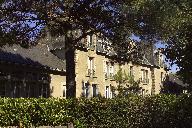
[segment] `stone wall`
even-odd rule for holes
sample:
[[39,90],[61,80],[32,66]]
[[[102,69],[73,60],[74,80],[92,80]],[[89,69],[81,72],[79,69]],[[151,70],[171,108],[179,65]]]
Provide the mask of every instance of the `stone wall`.
[[[106,86],[117,86],[117,83],[113,80],[115,79],[107,78],[105,77],[105,73],[104,69],[105,65],[106,62],[110,62],[111,60],[107,57],[106,56],[97,54],[94,50],[90,50],[86,51],[76,50],[75,53],[75,67],[76,79],[75,77],[76,83],[76,97],[78,97],[82,96],[83,90],[83,84],[87,82],[89,82],[90,86],[89,88],[90,94],[89,92],[89,97],[92,97],[92,92],[93,92],[92,88],[92,84],[96,84],[98,86],[98,90],[101,95],[104,96],[105,96]],[[119,63],[114,63],[114,74],[116,74],[120,68],[121,67],[123,71],[124,73],[124,71],[128,74],[129,74],[131,65],[133,68],[133,73],[135,80],[139,80],[140,79],[142,74],[141,71],[142,70],[147,70],[148,72],[148,76],[149,82],[147,83],[140,83],[140,85],[143,89],[143,93],[146,94],[151,94],[152,89],[152,85],[151,68],[154,68],[155,80],[154,78],[155,88],[155,94],[159,93],[160,92],[161,80],[161,73],[162,71],[164,75],[167,72],[162,68],[150,67],[152,66],[147,65],[133,64],[132,62],[126,63],[126,62],[120,65]],[[95,75],[93,76],[89,76],[88,73],[88,60],[90,57],[94,59],[94,65]],[[162,76],[164,77],[166,75]]]
[[59,98],[63,97],[63,93],[65,93],[62,91],[66,91],[66,76],[58,75],[54,75],[52,74],[50,75],[51,77],[50,89],[51,95],[52,97]]

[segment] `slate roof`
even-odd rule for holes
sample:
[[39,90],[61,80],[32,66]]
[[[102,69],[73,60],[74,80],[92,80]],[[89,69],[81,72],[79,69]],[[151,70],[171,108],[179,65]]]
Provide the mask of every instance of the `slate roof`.
[[48,68],[52,70],[56,70],[65,71],[66,69],[66,65],[65,61],[61,60],[50,52],[48,49],[49,48],[45,45],[38,45],[28,49],[23,48],[20,46],[15,44],[11,46],[7,46],[7,45],[1,48],[0,49],[0,61],[21,64],[33,66],[40,67]]
[[158,54],[155,54],[155,51],[157,51],[157,47],[156,49],[155,46],[148,43],[142,43],[138,45],[141,49],[141,53],[143,54],[142,64],[151,65],[156,66],[160,66],[159,63],[159,61]]
[[169,81],[177,84],[182,86],[183,87],[187,87],[188,85],[189,84],[185,84],[182,80],[178,78],[179,77],[174,74],[169,74],[168,79],[169,77]]
[[45,39],[40,40],[41,44],[45,44],[48,45],[50,50],[60,49],[65,48],[65,36],[53,37],[52,38],[49,34]]

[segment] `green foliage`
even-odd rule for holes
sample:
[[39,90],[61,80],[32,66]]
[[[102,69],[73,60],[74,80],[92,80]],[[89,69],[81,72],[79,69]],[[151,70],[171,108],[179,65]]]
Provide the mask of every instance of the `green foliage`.
[[55,98],[46,99],[42,98],[38,99],[30,98],[26,99],[20,98],[16,99],[10,98],[0,98],[0,126],[20,126],[25,127],[45,125],[54,126],[65,125],[70,122],[74,123],[75,127],[79,128],[90,127],[113,128],[120,128],[118,127],[127,128],[168,128],[166,127],[175,128],[187,128],[192,127],[192,95],[184,95],[177,97],[174,95],[155,95],[146,97],[142,97],[134,95],[128,97],[109,99],[101,98],[83,99],[85,98],[77,99],[53,99]]
[[[24,40],[26,45],[31,45],[38,42],[37,38],[42,37],[46,35],[46,31],[42,30],[46,27],[53,36],[66,35],[67,40],[71,41],[66,46],[74,45],[87,35],[99,32],[101,33],[105,33],[105,35],[112,35],[105,30],[108,30],[118,26],[119,24],[120,15],[116,8],[117,5],[116,2],[106,1],[101,1],[63,0],[50,1],[40,0],[36,1],[32,0],[25,0],[27,1],[19,0],[15,0],[11,1],[1,0],[0,3],[0,19],[1,26],[0,30],[4,34],[8,33],[15,38],[15,42],[10,43],[23,43]],[[82,34],[76,37],[78,35],[73,36],[72,31],[80,29]],[[7,37],[3,35],[0,35],[2,39],[6,41]],[[6,44],[2,41],[0,45]]]
[[119,84],[118,85],[116,89],[114,86],[114,90],[117,90],[118,92],[118,96],[124,96],[128,94],[128,93],[132,93],[137,94],[141,89],[141,87],[139,87],[140,82],[139,80],[137,81],[134,80],[134,76],[126,73],[125,71],[123,72],[121,68],[120,69],[114,76],[115,81]]
[[[39,38],[46,34],[46,31],[43,31],[46,26],[54,36],[61,35],[66,35],[66,47],[74,47],[80,40],[88,35],[95,33],[101,33],[111,40],[117,54],[129,60],[136,60],[141,57],[138,48],[133,47],[127,37],[129,37],[133,34],[148,42],[152,43],[160,41],[166,42],[167,46],[165,51],[166,57],[177,64],[182,69],[178,74],[188,83],[192,83],[191,74],[192,76],[192,67],[190,66],[192,63],[192,57],[190,53],[192,45],[191,41],[192,31],[192,0],[112,0],[108,1],[102,0],[97,1],[77,0],[67,0],[47,1],[41,0],[37,1],[31,0],[11,0],[13,1],[0,0],[0,25],[1,23],[0,32],[0,46],[7,44],[18,43],[25,47],[36,44]],[[79,36],[71,34],[73,30],[80,30],[83,32]]]
[[[121,12],[126,14],[127,18],[133,17],[134,21],[130,20],[125,20],[125,26],[128,26],[132,30],[134,34],[140,37],[147,42],[155,42],[160,41],[166,44],[164,52],[166,58],[170,60],[172,64],[176,63],[179,68],[180,66],[180,71],[178,71],[178,75],[187,83],[192,84],[192,66],[191,68],[192,61],[192,57],[191,52],[192,42],[191,38],[192,34],[192,0],[136,0],[130,1],[123,1],[122,4]],[[189,91],[192,91],[192,87],[189,86]],[[133,24],[137,22],[137,25]]]

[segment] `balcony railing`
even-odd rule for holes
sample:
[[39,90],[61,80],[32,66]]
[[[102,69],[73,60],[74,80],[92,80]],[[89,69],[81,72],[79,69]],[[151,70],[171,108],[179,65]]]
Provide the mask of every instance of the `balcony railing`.
[[109,73],[105,73],[105,79],[112,79],[113,81],[114,77],[114,74],[112,73],[107,74]]
[[113,79],[114,78],[114,74],[112,73],[109,74],[110,79]]
[[88,69],[88,74],[86,74],[90,77],[95,77],[95,70],[93,69]]
[[95,50],[95,45],[91,44],[88,44],[88,49],[93,50]]
[[149,83],[149,79],[147,78],[144,79],[140,78],[140,82],[144,84],[148,84]]

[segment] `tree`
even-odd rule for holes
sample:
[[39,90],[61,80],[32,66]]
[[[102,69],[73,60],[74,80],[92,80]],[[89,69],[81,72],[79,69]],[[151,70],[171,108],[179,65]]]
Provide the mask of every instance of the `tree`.
[[[129,38],[133,33],[136,34],[149,29],[142,26],[143,20],[141,17],[143,17],[147,14],[140,14],[141,10],[137,9],[143,7],[139,4],[141,0],[137,2],[133,0],[128,1],[118,0],[53,0],[36,0],[38,1],[30,0],[2,0],[0,4],[1,4],[0,9],[1,21],[0,19],[1,28],[0,28],[3,33],[11,33],[11,36],[14,36],[15,43],[30,45],[35,45],[38,41],[39,37],[43,37],[46,33],[45,28],[50,32],[52,36],[66,35],[67,46],[71,48],[75,46],[75,44],[87,35],[95,33],[102,33],[102,35],[112,41],[114,49],[118,54],[120,56],[130,59],[130,54],[138,53],[136,49],[137,47],[132,48]],[[82,33],[77,36],[72,32],[75,30],[80,30]],[[4,35],[0,38],[4,39]],[[1,44],[5,44],[4,40]],[[129,51],[128,49],[133,49]]]
[[[192,66],[191,68],[192,62],[192,53],[191,55],[192,42],[191,38],[192,34],[191,29],[192,31],[192,25],[190,24],[185,24],[185,26],[179,30],[181,31],[177,33],[179,34],[173,37],[173,38],[169,40],[169,43],[167,49],[166,48],[165,53],[169,59],[173,60],[180,68],[180,69],[177,73],[177,74],[185,83],[192,84],[192,77],[191,79],[192,73]],[[188,90],[191,91],[192,91],[192,86],[188,86]]]
[[[98,32],[111,40],[117,53],[124,57],[128,57],[138,51],[134,50],[131,52],[127,52],[127,49],[130,49],[131,45],[129,42],[129,37],[133,34],[140,37],[141,40],[146,40],[146,42],[154,43],[158,41],[166,42],[167,47],[164,52],[168,59],[177,64],[181,69],[179,73],[187,83],[192,83],[191,77],[187,77],[192,75],[191,62],[191,55],[190,51],[191,43],[192,6],[192,0],[116,0],[36,0],[38,1],[30,0],[0,0],[0,19],[1,28],[0,26],[1,38],[1,44],[5,44],[7,41],[6,35],[14,36],[14,43],[33,45],[37,43],[38,37],[43,37],[45,34],[44,27],[48,28],[52,35],[65,35],[67,38],[67,43],[68,47],[74,47],[77,42],[87,35]],[[72,31],[79,29],[82,33],[77,37],[73,37]]]
[[[15,43],[22,43],[24,42],[28,45],[33,45],[37,43],[38,37],[42,37],[47,31],[43,31],[45,27],[50,31],[52,35],[65,35],[68,39],[68,43],[69,47],[73,47],[76,43],[84,37],[89,34],[98,33],[102,33],[103,36],[108,38],[112,41],[114,48],[120,50],[119,54],[122,53],[126,53],[130,46],[128,38],[131,34],[135,32],[139,27],[140,20],[136,20],[136,13],[134,9],[137,4],[132,0],[127,3],[121,0],[36,0],[38,1],[30,0],[2,0],[0,8],[1,22],[0,20],[1,27],[1,31],[7,33],[16,32],[14,36],[16,37]],[[130,4],[130,10],[134,11],[127,11],[125,15],[121,8],[128,4]],[[75,30],[81,30],[81,34],[77,37],[71,33]],[[29,40],[25,41],[22,40]]]
[[134,78],[134,76],[132,76],[126,73],[125,71],[123,72],[121,68],[120,69],[114,76],[114,78],[117,83],[117,87],[113,87],[113,88],[112,92],[113,91],[117,90],[118,94],[117,96],[121,96],[119,97],[125,96],[131,93],[136,94],[140,93],[139,92],[142,88],[139,86],[140,82],[139,80],[135,81]]
[[[24,38],[28,39],[28,44],[30,45],[36,42],[35,38],[36,39],[46,33],[41,30],[45,27],[48,28],[52,35],[64,35],[70,38],[70,46],[72,46],[82,38],[89,34],[100,32],[105,35],[109,35],[112,33],[111,29],[118,26],[121,15],[119,13],[115,8],[116,4],[112,1],[98,0],[94,1],[90,0],[36,0],[38,1],[30,0],[4,0],[1,4],[0,8],[1,20],[0,22],[1,26],[1,31],[8,32],[17,31],[16,37],[18,42],[22,42]],[[79,29],[82,32],[80,36],[76,38],[72,35],[71,31]],[[33,40],[30,39],[33,38]]]
[[[191,51],[192,43],[191,38],[192,34],[191,30],[192,30],[192,0],[179,0],[181,1],[175,0],[137,0],[132,2],[133,4],[130,4],[130,1],[126,1],[122,4],[124,8],[121,9],[123,13],[127,14],[127,17],[130,17],[129,13],[126,12],[130,10],[130,7],[134,7],[136,8],[131,8],[136,21],[140,25],[136,27],[134,33],[138,36],[143,40],[146,40],[153,43],[158,41],[165,42],[166,46],[164,53],[171,63],[172,64],[176,63],[180,67],[180,71],[177,73],[183,81],[187,83],[192,84],[192,70],[191,66],[192,62],[192,56]],[[135,2],[136,4],[133,6]]]

